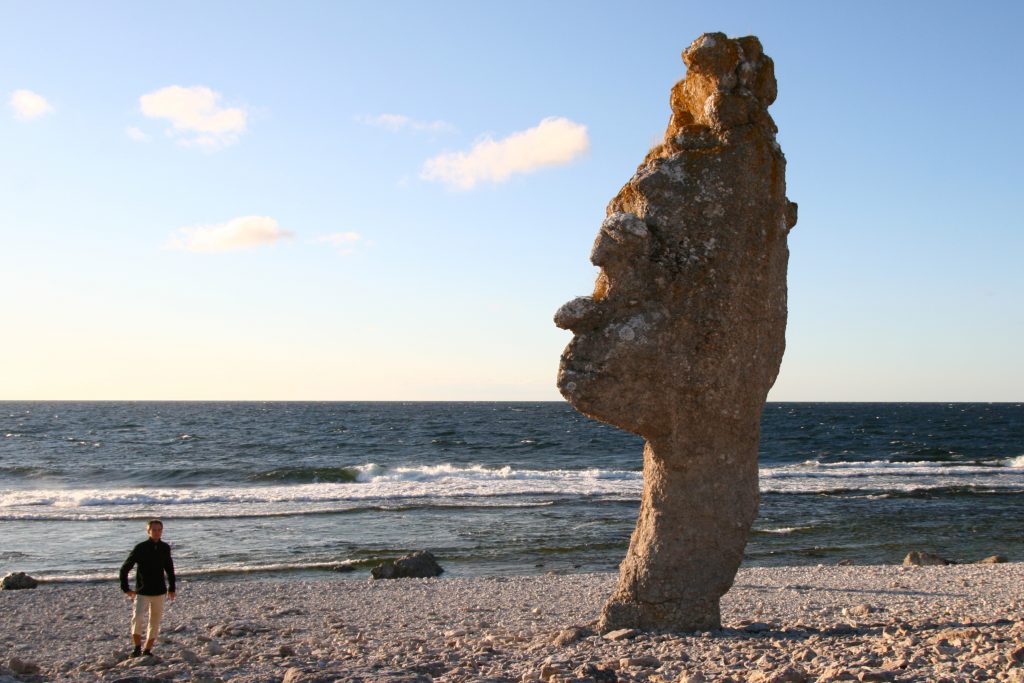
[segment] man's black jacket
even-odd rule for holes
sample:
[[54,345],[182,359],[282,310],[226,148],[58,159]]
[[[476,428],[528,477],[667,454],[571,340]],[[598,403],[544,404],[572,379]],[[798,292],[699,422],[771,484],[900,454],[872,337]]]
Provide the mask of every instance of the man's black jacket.
[[[175,592],[175,575],[170,546],[166,542],[148,539],[135,546],[120,569],[120,583],[122,592],[129,592],[128,576],[133,566],[138,565],[136,573],[136,587],[135,592],[141,595],[160,595],[170,592]],[[164,580],[165,572],[167,577],[167,585]]]

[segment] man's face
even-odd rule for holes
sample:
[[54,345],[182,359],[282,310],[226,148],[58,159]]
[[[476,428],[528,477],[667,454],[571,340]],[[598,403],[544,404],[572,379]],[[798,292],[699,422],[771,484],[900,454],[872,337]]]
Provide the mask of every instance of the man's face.
[[155,523],[147,526],[147,532],[150,539],[154,541],[159,541],[161,538],[163,529],[163,525],[160,523]]

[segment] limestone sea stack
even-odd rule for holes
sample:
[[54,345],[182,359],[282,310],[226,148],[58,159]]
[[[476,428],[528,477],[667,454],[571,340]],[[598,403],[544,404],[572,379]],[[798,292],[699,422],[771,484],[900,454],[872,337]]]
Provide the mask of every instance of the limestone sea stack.
[[778,373],[784,349],[787,308],[787,234],[796,222],[796,206],[785,197],[785,160],[776,138],[777,129],[767,109],[777,95],[773,64],[756,37],[731,39],[718,32],[700,36],[682,55],[688,74],[671,89],[671,117],[663,142],[651,149],[633,176],[611,201],[590,258],[600,269],[593,295],[572,300],[556,312],[555,324],[575,334],[561,358],[557,387],[578,411],[644,437],[644,487],[640,513],[614,594],[603,610],[599,626],[604,631],[622,628],[688,631],[720,627],[719,599],[732,586],[758,506],[758,451],[760,419],[766,396]]

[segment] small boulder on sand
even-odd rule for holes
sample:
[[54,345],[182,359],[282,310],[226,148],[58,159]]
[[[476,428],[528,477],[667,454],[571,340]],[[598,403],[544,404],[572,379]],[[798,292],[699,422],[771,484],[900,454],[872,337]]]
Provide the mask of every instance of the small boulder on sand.
[[427,578],[439,576],[444,571],[429,551],[417,551],[396,560],[389,560],[371,569],[371,574],[374,579],[419,578]]
[[17,657],[11,657],[8,662],[8,668],[17,675],[34,675],[39,673],[40,668],[37,664],[23,660]]
[[17,572],[6,575],[0,582],[0,590],[35,589],[38,585],[38,581],[23,572]]

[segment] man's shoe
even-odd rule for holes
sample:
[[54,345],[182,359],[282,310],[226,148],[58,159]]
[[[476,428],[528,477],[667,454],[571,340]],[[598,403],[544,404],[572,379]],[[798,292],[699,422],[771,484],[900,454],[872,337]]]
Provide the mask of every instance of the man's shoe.
[[145,656],[150,657],[152,656],[152,653],[150,649],[145,649],[142,654]]
[[139,657],[143,654],[142,653],[141,645],[135,645],[131,655],[131,657]]

